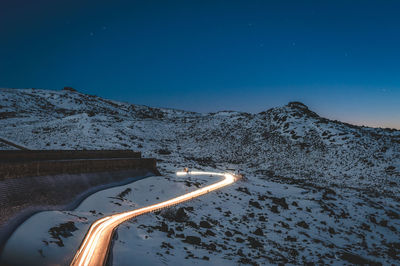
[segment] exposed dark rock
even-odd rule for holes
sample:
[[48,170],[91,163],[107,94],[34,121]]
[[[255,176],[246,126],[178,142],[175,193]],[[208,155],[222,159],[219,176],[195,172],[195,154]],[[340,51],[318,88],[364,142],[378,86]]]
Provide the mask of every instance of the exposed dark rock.
[[177,226],[174,228],[178,231],[183,231],[184,227],[183,229],[183,226]]
[[264,236],[264,234],[261,228],[257,228],[253,233],[256,235],[260,236]]
[[386,211],[386,215],[392,219],[400,219],[400,215],[397,213],[391,210],[387,210],[389,211]]
[[197,229],[198,227],[198,226],[195,222],[191,221],[187,221],[186,224],[187,225],[193,228]]
[[261,204],[260,206],[259,202],[252,200],[250,200],[249,203],[249,205],[258,209],[262,209]]
[[261,248],[263,247],[262,243],[257,240],[257,239],[250,236],[247,239],[252,249],[253,248]]
[[181,233],[179,234],[174,235],[178,238],[185,238],[185,235]]
[[209,222],[202,220],[201,222],[200,220],[199,226],[203,228],[208,228],[208,229],[212,228],[211,224]]
[[272,199],[273,203],[278,205],[285,209],[288,209],[288,203],[287,205],[286,200],[287,199],[283,198],[272,197]]
[[158,227],[158,229],[162,232],[168,232],[168,226],[165,222],[161,222],[161,226]]
[[226,231],[225,234],[227,237],[232,237],[233,235],[230,231]]
[[49,231],[50,234],[52,238],[56,240],[57,241],[50,241],[54,243],[55,243],[60,247],[64,246],[64,244],[61,238],[61,237],[66,238],[71,237],[73,234],[71,232],[78,230],[78,229],[72,221],[68,221],[70,222],[63,223],[55,227],[50,228]]
[[194,245],[200,245],[201,243],[201,238],[196,236],[186,236],[185,240],[184,241],[184,242]]
[[70,87],[67,86],[63,88],[63,90],[73,92],[77,92],[77,90],[71,87]]
[[286,241],[295,242],[297,241],[297,238],[295,237],[287,236],[285,239]]
[[238,262],[241,264],[249,264],[255,266],[259,265],[258,263],[248,258],[247,258],[241,257],[243,258],[240,258]]
[[164,248],[174,249],[174,248],[170,243],[166,242],[162,242],[161,246],[159,247]]
[[296,227],[297,226],[301,227],[305,229],[309,229],[309,225],[304,221],[299,221],[301,222],[296,223]]
[[400,260],[400,242],[394,242],[386,244],[388,247],[387,254],[392,258],[398,260]]
[[202,243],[202,247],[203,247],[208,250],[211,251],[216,251],[216,245],[213,243],[208,244],[204,243]]
[[236,190],[244,193],[248,195],[252,195],[251,194],[249,191],[247,187],[240,187],[236,189]]
[[213,231],[209,230],[208,229],[205,233],[205,235],[211,236],[215,236],[216,235]]
[[327,188],[324,190],[323,197],[321,197],[325,200],[337,200],[333,197],[330,196],[335,196],[336,194],[336,192],[334,190]]
[[236,239],[236,242],[241,243],[245,242],[243,241],[245,240],[239,237],[236,237],[235,241]]
[[158,152],[158,154],[163,155],[167,155],[171,154],[171,151],[170,151],[166,149],[160,149],[156,152]]
[[228,211],[224,212],[224,214],[225,217],[230,217],[232,213],[230,212],[232,211]]
[[179,208],[176,213],[175,217],[175,221],[178,222],[183,222],[187,221],[189,217],[188,216],[186,213],[184,208]]
[[369,260],[358,255],[346,252],[341,255],[341,257],[342,259],[354,264],[359,265],[382,265],[381,263]]
[[273,213],[280,213],[278,209],[278,206],[277,205],[273,205],[270,209]]
[[244,254],[242,249],[238,249],[237,254],[238,255],[242,257],[246,257],[246,255]]
[[189,207],[184,207],[185,210],[191,212],[195,211],[193,210],[195,209],[191,206],[187,206]]
[[128,188],[126,189],[117,195],[117,198],[121,199],[125,198],[126,194],[127,195],[132,191],[131,188]]

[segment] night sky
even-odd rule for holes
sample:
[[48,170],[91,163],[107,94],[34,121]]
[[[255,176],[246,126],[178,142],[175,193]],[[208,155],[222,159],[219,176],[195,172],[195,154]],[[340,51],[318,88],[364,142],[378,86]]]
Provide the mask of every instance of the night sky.
[[167,107],[204,112],[231,110],[258,112],[296,100],[301,101],[323,116],[362,125],[400,128],[400,1],[189,1],[110,1],[0,0],[0,87],[60,89],[66,86],[71,86],[82,92],[122,101],[159,107]]

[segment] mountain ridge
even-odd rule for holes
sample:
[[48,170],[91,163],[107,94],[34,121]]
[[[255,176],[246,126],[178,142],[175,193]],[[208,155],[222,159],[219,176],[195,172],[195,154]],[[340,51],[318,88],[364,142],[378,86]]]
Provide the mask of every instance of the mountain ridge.
[[[142,152],[143,156],[156,158],[159,170],[164,175],[163,182],[184,182],[173,177],[176,169],[185,168],[223,172],[230,168],[239,169],[248,178],[224,190],[186,204],[182,208],[195,209],[196,213],[187,211],[191,224],[183,224],[163,218],[162,212],[138,218],[140,226],[128,224],[118,229],[121,233],[114,249],[119,261],[130,261],[141,254],[135,254],[135,249],[157,250],[150,264],[179,263],[180,259],[190,259],[184,248],[200,257],[206,255],[211,261],[231,265],[233,261],[252,264],[279,263],[306,264],[314,261],[323,264],[365,263],[396,264],[400,259],[400,234],[400,131],[356,126],[321,117],[302,103],[296,102],[255,114],[225,111],[206,114],[170,109],[155,108],[118,102],[69,91],[26,90],[0,90],[0,136],[33,149],[130,149]],[[218,221],[209,236],[199,225],[203,221],[213,222]],[[185,236],[194,236],[203,244],[195,248],[185,240]],[[177,248],[167,250],[176,256],[163,255],[166,241]],[[173,228],[175,233],[166,232],[157,230],[166,226]],[[149,235],[153,242],[142,239],[142,235]],[[185,186],[192,186],[193,182],[185,182]],[[155,185],[149,178],[148,185]]]
[[[336,170],[331,166],[333,172],[339,169],[343,174],[351,164],[363,173],[363,166],[371,165],[373,160],[378,164],[374,169],[381,174],[386,175],[385,168],[394,167],[397,176],[399,157],[400,131],[376,128],[361,127],[323,118],[300,102],[290,102],[286,105],[255,114],[232,111],[225,111],[205,114],[172,109],[155,108],[139,105],[118,102],[67,90],[55,91],[31,89],[18,90],[2,89],[0,99],[0,124],[3,128],[3,137],[15,140],[20,143],[37,148],[75,148],[84,149],[125,148],[141,150],[145,155],[163,158],[158,152],[171,142],[177,157],[181,157],[184,149],[184,158],[209,157],[217,164],[225,162],[243,164],[258,162],[265,167],[270,167],[263,161],[267,158],[274,162],[278,159],[288,165],[303,164],[303,169],[326,167],[333,164],[340,165]],[[355,162],[350,161],[343,163],[349,155],[359,159]],[[111,141],[97,142],[98,135]],[[313,162],[321,167],[311,167],[309,162]],[[387,156],[390,151],[395,151],[394,156]],[[194,148],[195,144],[203,148]],[[25,135],[22,129],[28,130]],[[281,159],[282,154],[288,155]],[[33,139],[36,135],[41,137]],[[371,179],[373,175],[368,173]]]

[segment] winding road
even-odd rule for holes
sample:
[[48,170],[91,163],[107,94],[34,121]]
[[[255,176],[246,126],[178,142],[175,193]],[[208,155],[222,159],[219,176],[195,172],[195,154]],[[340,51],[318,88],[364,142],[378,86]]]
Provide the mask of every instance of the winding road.
[[223,177],[223,180],[213,184],[174,198],[138,209],[120,213],[104,217],[94,222],[91,226],[75,256],[71,263],[71,266],[104,265],[106,261],[110,246],[111,239],[116,228],[122,223],[137,216],[154,211],[172,206],[192,199],[208,193],[226,186],[235,182],[238,178],[228,173],[203,172],[197,171],[191,171],[189,172],[177,172],[177,176],[192,175],[202,175],[219,176]]

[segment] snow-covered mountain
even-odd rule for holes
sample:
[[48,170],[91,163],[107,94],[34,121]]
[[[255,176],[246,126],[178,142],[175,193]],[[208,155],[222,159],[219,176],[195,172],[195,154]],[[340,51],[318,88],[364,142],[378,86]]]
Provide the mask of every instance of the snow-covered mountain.
[[[144,157],[154,157],[158,159],[159,169],[163,174],[171,174],[175,169],[187,166],[199,169],[217,169],[223,171],[229,168],[241,169],[248,179],[227,189],[192,202],[183,204],[185,220],[170,219],[163,213],[138,218],[144,232],[157,231],[158,238],[154,235],[151,245],[158,245],[159,251],[152,262],[167,263],[186,257],[196,263],[209,262],[234,262],[255,264],[284,263],[302,264],[310,262],[329,263],[367,263],[398,264],[400,259],[400,203],[399,199],[400,177],[400,131],[396,130],[361,127],[322,118],[302,103],[294,102],[256,114],[228,111],[205,114],[169,109],[156,108],[112,101],[68,90],[54,91],[31,89],[0,89],[0,138],[8,139],[34,149],[130,149],[141,151]],[[122,226],[119,230],[140,234],[138,230]],[[128,245],[130,240],[121,238],[115,245]],[[133,256],[128,253],[119,256]],[[0,149],[8,148],[3,144]]]

